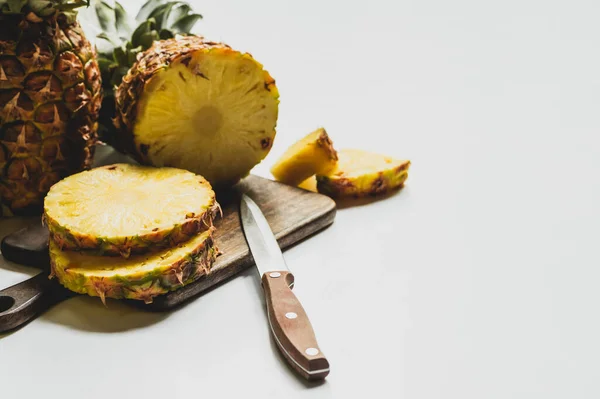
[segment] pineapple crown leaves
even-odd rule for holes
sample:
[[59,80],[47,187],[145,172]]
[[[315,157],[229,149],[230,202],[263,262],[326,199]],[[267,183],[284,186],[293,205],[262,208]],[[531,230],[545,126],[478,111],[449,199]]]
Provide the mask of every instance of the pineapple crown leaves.
[[99,55],[98,59],[103,76],[104,86],[110,98],[113,88],[120,84],[123,77],[137,59],[137,55],[151,47],[154,41],[172,38],[176,35],[189,35],[191,30],[198,20],[203,18],[200,14],[194,13],[190,5],[182,1],[148,0],[139,10],[134,20],[129,16],[120,3],[116,2],[112,5],[103,0],[95,3],[95,9],[99,24],[103,32],[96,36],[104,42],[98,43]]
[[114,91],[132,66],[137,61],[138,55],[149,48],[157,40],[172,38],[178,35],[192,35],[190,32],[198,20],[202,19],[202,15],[194,13],[190,5],[183,1],[149,0],[144,3],[134,18],[130,17],[121,4],[116,1],[112,4],[104,0],[96,0],[94,7],[95,14],[102,33],[97,35],[98,63],[101,71],[103,91],[104,95],[100,111],[99,130],[100,139],[110,144],[115,137],[116,129],[114,124],[115,110]]
[[26,7],[35,14],[41,17],[45,17],[50,15],[57,11],[69,12],[84,6],[88,7],[90,2],[89,0],[0,0],[0,13],[5,14],[19,14]]

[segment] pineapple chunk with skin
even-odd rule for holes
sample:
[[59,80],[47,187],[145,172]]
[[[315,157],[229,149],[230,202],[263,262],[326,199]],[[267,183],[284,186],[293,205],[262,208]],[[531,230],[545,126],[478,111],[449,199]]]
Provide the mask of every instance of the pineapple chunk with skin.
[[298,185],[311,176],[318,174],[325,174],[334,168],[338,159],[337,155],[332,142],[324,128],[319,128],[304,137],[289,147],[271,168],[271,172],[275,179],[281,182],[291,185]]
[[398,160],[381,154],[354,149],[346,149],[338,152],[339,158],[336,168],[326,175],[316,175],[317,191],[334,198],[354,197],[355,198],[380,195],[401,188],[408,176],[408,172],[411,162],[407,160]]
[[128,258],[95,256],[72,251],[62,251],[56,242],[51,240],[49,244],[52,278],[56,278],[65,288],[77,293],[98,297],[105,303],[105,298],[142,300],[146,303],[151,303],[154,297],[170,292],[186,285],[209,273],[218,253],[213,241],[212,235],[215,228],[210,229],[175,247],[150,254],[135,255]]
[[170,247],[186,240],[209,227],[220,208],[210,184],[203,177],[188,171],[174,168],[161,168],[124,164],[116,164],[96,168],[67,177],[52,187],[45,199],[44,220],[49,229],[51,238],[61,249],[74,250],[93,250],[103,255],[120,255],[126,258],[130,255]]

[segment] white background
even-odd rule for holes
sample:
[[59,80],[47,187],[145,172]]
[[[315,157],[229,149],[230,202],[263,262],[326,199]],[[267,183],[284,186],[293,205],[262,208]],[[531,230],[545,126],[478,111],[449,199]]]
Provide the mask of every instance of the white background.
[[[337,148],[364,148],[413,161],[406,188],[395,196],[366,205],[340,209],[333,226],[284,254],[297,279],[295,289],[314,325],[321,348],[330,360],[332,370],[325,384],[309,387],[290,372],[270,339],[256,276],[251,270],[175,312],[162,315],[142,313],[113,301],[105,308],[95,299],[81,297],[64,302],[15,333],[0,338],[0,398],[208,397],[481,399],[486,398],[600,398],[600,324],[599,320],[600,290],[600,151],[598,138],[600,123],[600,5],[597,1],[471,0],[270,1],[209,0],[194,2],[194,8],[206,16],[195,31],[253,54],[275,77],[282,97],[275,148],[254,173],[269,177],[268,169],[287,146],[318,126],[326,126]],[[0,270],[0,285],[10,286],[37,272],[33,269],[5,263]],[[2,234],[15,230],[17,220],[2,223]]]

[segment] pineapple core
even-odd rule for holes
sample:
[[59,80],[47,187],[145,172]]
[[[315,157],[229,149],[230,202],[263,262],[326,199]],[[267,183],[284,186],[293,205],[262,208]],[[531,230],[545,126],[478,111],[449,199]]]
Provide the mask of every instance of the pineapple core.
[[153,76],[143,92],[137,110],[137,117],[133,131],[135,144],[139,153],[155,166],[174,166],[200,174],[212,183],[233,182],[245,175],[271,148],[277,117],[278,101],[265,86],[265,75],[259,64],[247,56],[237,53],[218,54],[209,52],[196,52],[184,62],[176,60],[168,67]]

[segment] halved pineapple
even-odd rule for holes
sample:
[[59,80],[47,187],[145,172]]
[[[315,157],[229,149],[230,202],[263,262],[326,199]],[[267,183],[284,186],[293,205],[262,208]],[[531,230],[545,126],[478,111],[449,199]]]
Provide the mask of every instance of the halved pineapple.
[[399,160],[380,154],[354,149],[345,149],[338,152],[339,160],[335,169],[325,175],[316,175],[317,189],[321,193],[334,197],[356,197],[373,196],[389,192],[402,187],[408,176],[408,170],[411,163],[409,160]]
[[126,257],[133,253],[142,253],[154,249],[166,248],[187,240],[192,236],[208,228],[219,209],[212,187],[203,177],[188,171],[174,168],[161,168],[124,164],[116,164],[96,168],[67,177],[52,187],[45,199],[44,210],[44,221],[48,226],[52,240],[62,249],[74,250],[89,249],[107,255],[119,255]]
[[72,291],[82,294],[98,297],[105,303],[105,298],[142,300],[147,303],[151,303],[154,297],[182,287],[209,273],[218,253],[212,238],[214,227],[173,248],[166,249],[160,252],[132,256],[127,259],[120,257],[104,257],[89,255],[78,252],[61,250],[58,244],[50,240],[49,247],[52,272],[51,277],[56,277],[63,286]]
[[324,128],[319,128],[302,138],[287,149],[271,168],[271,172],[275,179],[284,183],[296,186],[314,174],[325,174],[334,168],[338,159],[337,155],[332,142]]
[[117,114],[116,123],[121,130],[116,147],[131,154],[142,164],[183,168],[202,175],[216,188],[233,184],[243,177],[268,154],[273,144],[278,113],[279,95],[273,79],[250,54],[235,51],[225,44],[210,42],[198,36],[186,36],[156,42],[140,56],[123,80],[116,93]]

